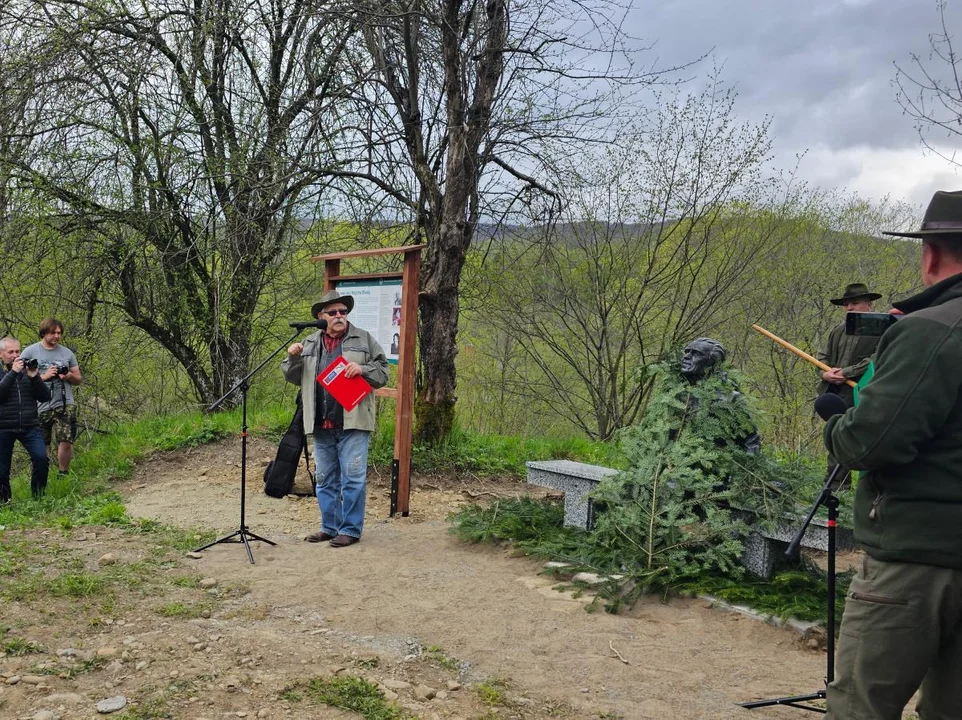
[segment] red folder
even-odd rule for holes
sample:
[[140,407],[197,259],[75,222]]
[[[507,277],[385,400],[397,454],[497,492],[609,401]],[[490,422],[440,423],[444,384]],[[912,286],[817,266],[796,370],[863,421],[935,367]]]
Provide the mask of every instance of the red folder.
[[349,378],[344,376],[344,370],[349,363],[342,357],[338,357],[326,368],[317,375],[316,380],[348,411],[353,410],[372,389],[368,382],[360,375]]

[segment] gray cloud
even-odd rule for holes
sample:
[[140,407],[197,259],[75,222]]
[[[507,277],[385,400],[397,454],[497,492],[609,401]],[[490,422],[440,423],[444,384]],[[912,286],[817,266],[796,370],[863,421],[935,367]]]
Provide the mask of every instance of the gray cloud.
[[[919,146],[911,118],[904,116],[895,98],[893,62],[908,63],[912,53],[927,54],[929,34],[939,29],[936,0],[814,0],[795,4],[782,0],[679,0],[646,4],[631,17],[630,32],[648,41],[658,41],[653,51],[664,64],[683,62],[711,50],[723,69],[722,78],[740,92],[739,114],[747,119],[773,116],[773,133],[779,146],[797,150],[820,145],[836,150],[866,145],[883,149],[899,149]],[[952,16],[962,16],[959,7],[952,7]]]

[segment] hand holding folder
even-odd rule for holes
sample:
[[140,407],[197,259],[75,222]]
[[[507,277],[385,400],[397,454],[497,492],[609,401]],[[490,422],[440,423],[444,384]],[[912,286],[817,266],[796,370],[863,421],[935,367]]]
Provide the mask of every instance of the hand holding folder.
[[346,411],[353,410],[372,389],[368,382],[360,374],[350,378],[343,375],[348,363],[343,357],[338,357],[326,368],[317,375],[316,380],[343,406]]

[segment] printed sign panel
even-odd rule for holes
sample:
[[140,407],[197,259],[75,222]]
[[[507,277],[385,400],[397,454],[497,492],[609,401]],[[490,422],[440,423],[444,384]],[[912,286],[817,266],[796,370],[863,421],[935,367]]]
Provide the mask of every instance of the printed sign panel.
[[350,317],[350,323],[371,333],[384,350],[390,363],[396,364],[398,359],[401,313],[402,282],[399,278],[374,281],[343,281],[338,283],[337,289],[340,293],[352,295],[356,303]]

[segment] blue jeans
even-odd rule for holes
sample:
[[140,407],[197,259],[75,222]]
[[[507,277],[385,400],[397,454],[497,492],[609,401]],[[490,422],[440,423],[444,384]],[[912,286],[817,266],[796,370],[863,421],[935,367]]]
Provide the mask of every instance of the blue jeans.
[[368,447],[370,432],[361,430],[314,429],[315,491],[321,515],[321,531],[329,535],[346,535],[360,539],[364,520],[366,497],[366,478]]
[[49,468],[49,462],[43,437],[39,428],[31,428],[23,431],[7,430],[0,430],[0,502],[11,499],[10,473],[13,448],[15,441],[19,440],[28,453],[32,462],[31,490],[34,497],[41,497],[46,487]]

